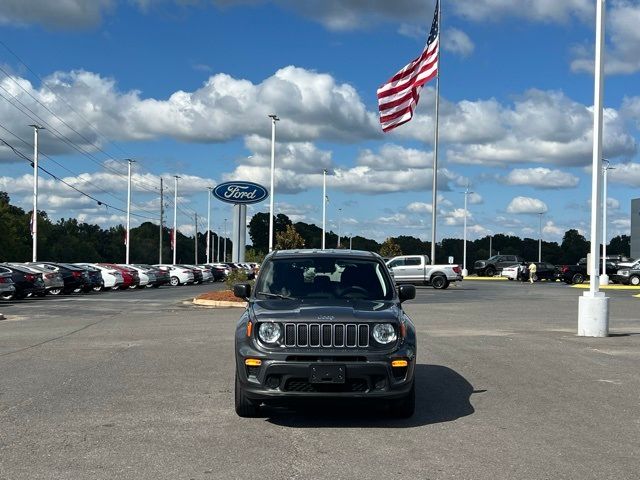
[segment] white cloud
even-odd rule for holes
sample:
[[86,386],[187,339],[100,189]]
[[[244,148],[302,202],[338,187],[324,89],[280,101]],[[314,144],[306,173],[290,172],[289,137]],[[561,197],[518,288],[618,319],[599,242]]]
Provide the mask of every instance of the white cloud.
[[0,4],[0,24],[10,25],[15,24],[40,24],[46,27],[63,28],[85,28],[98,24],[104,11],[109,9],[113,4],[113,0],[75,0],[53,1],[31,0],[3,0]]
[[[450,226],[459,226],[463,225],[464,221],[465,210],[462,208],[456,208],[451,211],[447,212],[444,216],[444,221],[445,225]],[[473,218],[472,212],[467,211],[467,222],[470,222]]]
[[[607,31],[610,37],[610,45],[607,49],[605,60],[605,71],[609,74],[632,74],[640,71],[640,58],[637,53],[640,48],[640,31],[637,26],[640,22],[640,7],[637,3],[626,0],[619,0],[612,3],[611,8],[607,8]],[[572,71],[593,73],[594,67],[594,59],[593,48],[576,47],[574,52],[576,57],[571,64]]]
[[433,211],[433,205],[431,204],[420,202],[411,202],[406,208],[408,212],[414,213],[431,214]]
[[557,238],[561,238],[565,233],[565,229],[558,226],[552,221],[548,220],[544,225],[542,231],[544,235],[553,237]]
[[475,48],[475,45],[466,33],[456,28],[445,29],[443,36],[443,49],[462,56],[462,57],[466,57],[472,54]]
[[607,203],[608,209],[615,210],[619,209],[620,207],[620,203],[617,199],[610,197],[607,198]]
[[627,185],[633,187],[640,187],[640,163],[628,162],[630,163],[625,163],[615,164],[615,169],[610,170],[608,174],[608,181],[612,183]]
[[528,197],[519,196],[512,199],[507,208],[507,213],[518,214],[536,214],[542,212],[547,212],[548,208],[546,204],[541,200]]
[[520,169],[513,169],[507,176],[498,178],[503,183],[513,186],[530,186],[543,189],[560,189],[576,187],[579,182],[579,177],[557,169],[553,170],[541,166],[536,168]]
[[468,195],[468,203],[472,205],[477,205],[485,203],[483,197],[479,194],[475,192],[473,192]]

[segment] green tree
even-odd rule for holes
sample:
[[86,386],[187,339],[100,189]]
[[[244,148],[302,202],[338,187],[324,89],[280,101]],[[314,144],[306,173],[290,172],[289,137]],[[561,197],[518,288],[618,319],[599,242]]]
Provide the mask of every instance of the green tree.
[[561,263],[570,264],[575,264],[582,258],[586,257],[589,250],[589,242],[575,229],[571,229],[565,232],[560,248],[562,249]]
[[297,232],[293,225],[287,225],[284,232],[278,232],[276,235],[276,243],[275,248],[281,250],[297,249],[302,248],[305,246],[304,238]]
[[616,254],[623,255],[628,257],[630,254],[630,236],[626,235],[618,235],[620,236],[613,237],[607,249],[607,253],[612,255]]
[[394,242],[390,237],[385,240],[380,248],[380,252],[379,252],[382,257],[389,258],[397,256],[404,255],[398,244]]

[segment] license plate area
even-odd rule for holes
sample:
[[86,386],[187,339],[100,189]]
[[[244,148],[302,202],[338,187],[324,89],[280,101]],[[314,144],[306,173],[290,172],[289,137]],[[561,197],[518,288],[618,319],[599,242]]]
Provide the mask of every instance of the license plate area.
[[346,375],[345,366],[343,365],[312,365],[310,368],[309,379],[310,383],[339,384],[344,384]]

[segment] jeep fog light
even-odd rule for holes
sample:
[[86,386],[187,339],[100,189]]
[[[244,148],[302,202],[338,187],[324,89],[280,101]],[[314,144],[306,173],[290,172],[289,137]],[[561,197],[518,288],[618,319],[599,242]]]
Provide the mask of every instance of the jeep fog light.
[[259,325],[258,333],[260,340],[266,343],[273,343],[277,342],[281,335],[281,328],[279,324],[275,323],[266,322]]
[[396,340],[397,336],[393,325],[387,323],[382,324],[376,324],[373,329],[373,336],[375,340],[379,343],[383,344],[387,344],[392,342]]

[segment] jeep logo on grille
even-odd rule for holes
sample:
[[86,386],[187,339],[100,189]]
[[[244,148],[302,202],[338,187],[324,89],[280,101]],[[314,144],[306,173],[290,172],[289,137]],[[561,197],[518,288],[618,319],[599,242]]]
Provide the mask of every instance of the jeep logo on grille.
[[318,316],[317,319],[319,321],[332,321],[336,318],[333,316]]

